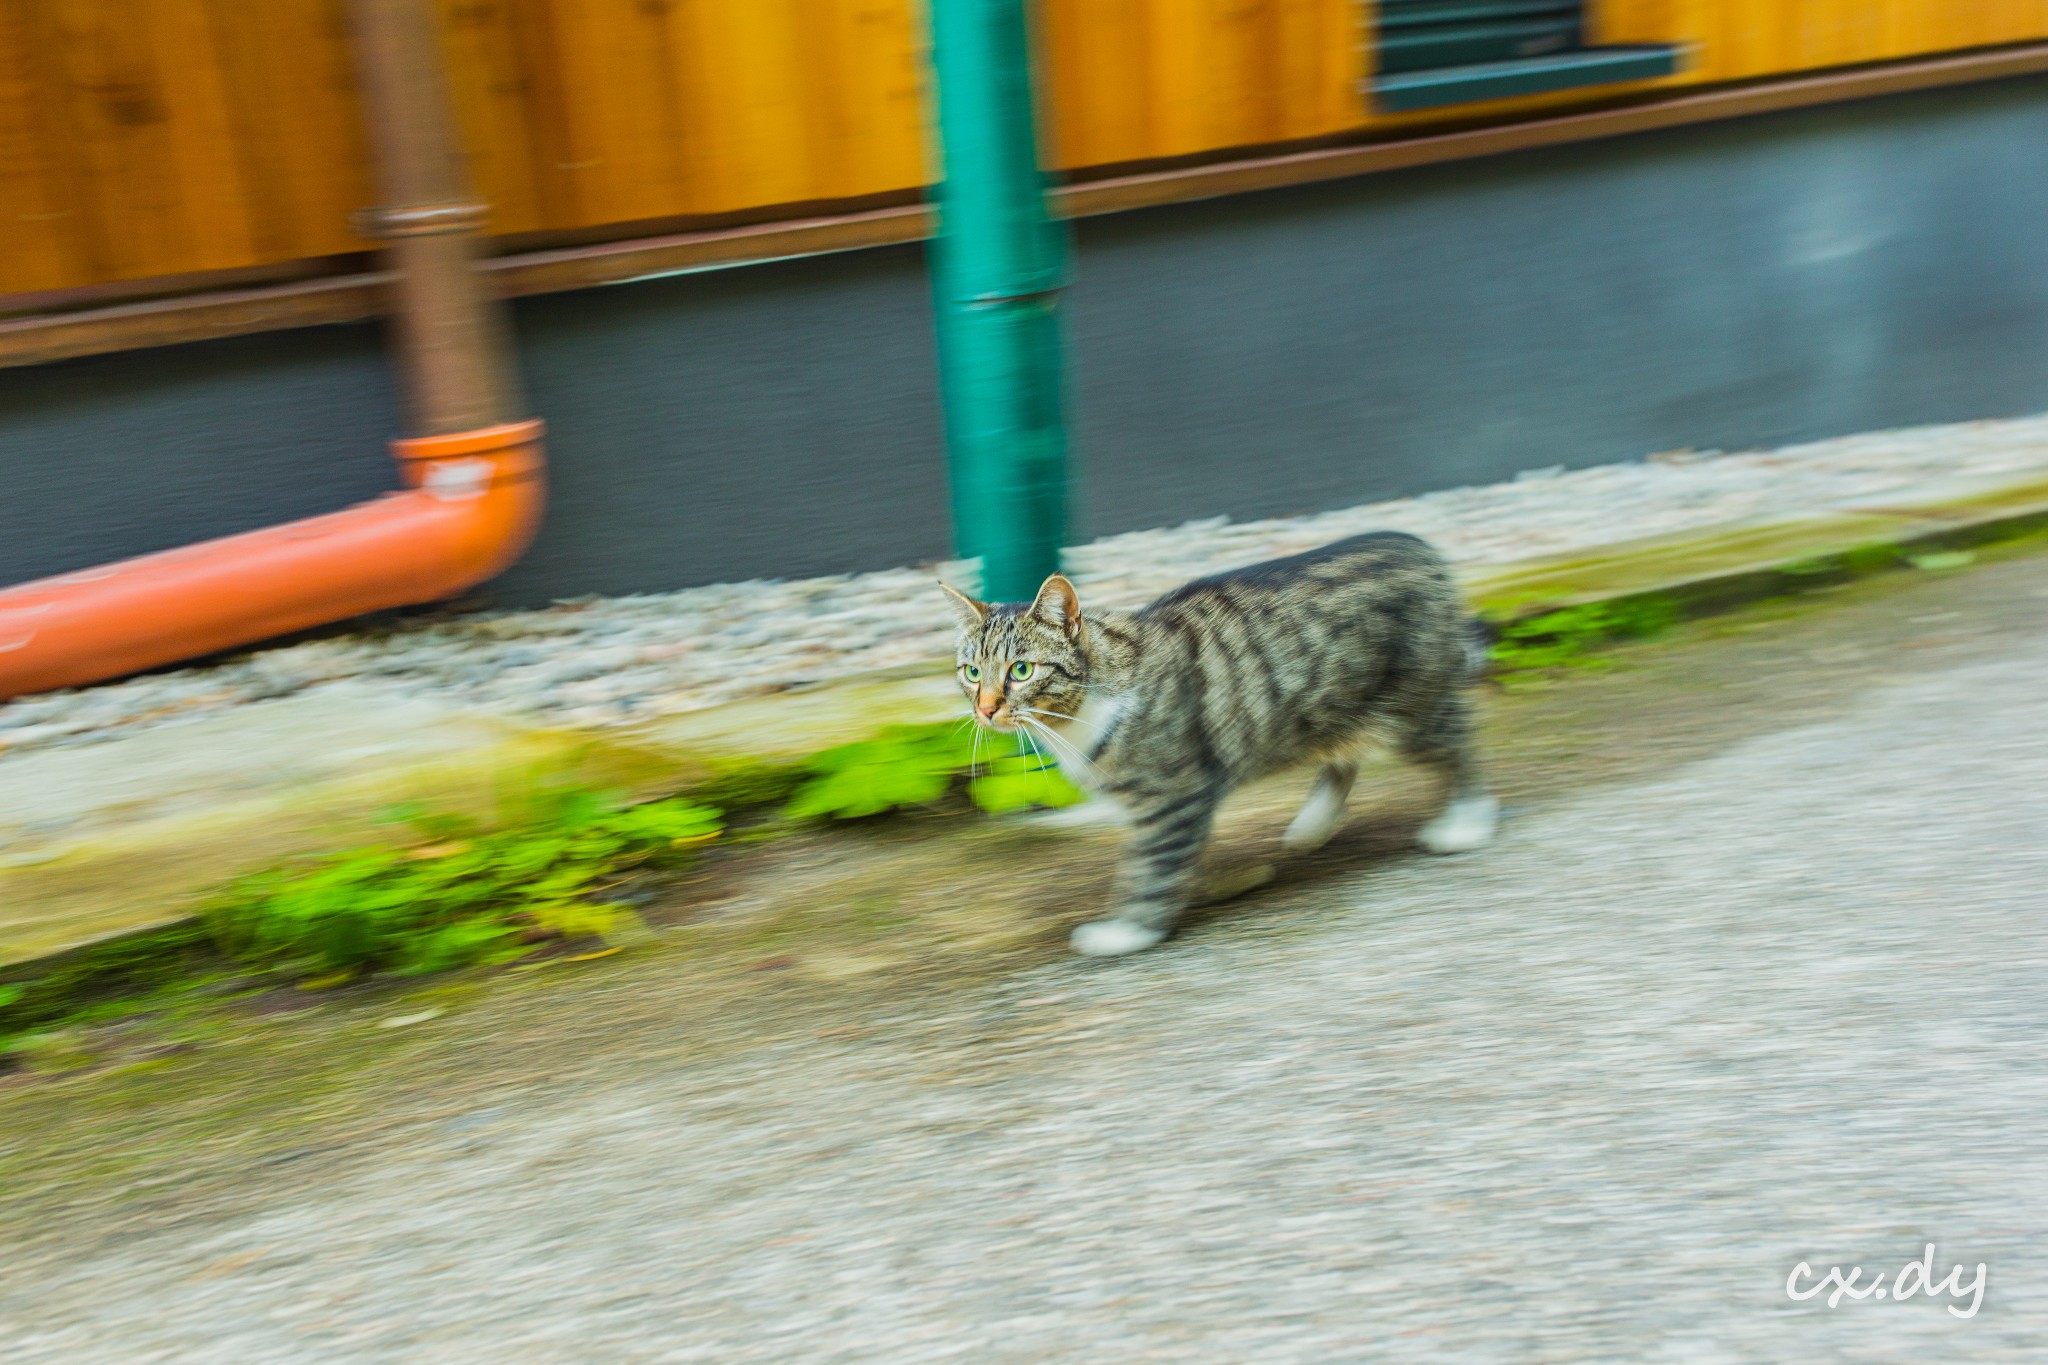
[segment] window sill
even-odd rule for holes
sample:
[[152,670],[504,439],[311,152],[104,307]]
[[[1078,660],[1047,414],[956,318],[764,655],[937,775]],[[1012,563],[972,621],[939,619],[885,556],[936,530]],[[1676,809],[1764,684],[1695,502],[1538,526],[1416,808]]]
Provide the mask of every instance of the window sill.
[[1530,58],[1410,72],[1376,78],[1368,87],[1382,112],[1403,112],[1466,103],[1657,78],[1675,73],[1679,65],[1677,47],[1659,44],[1587,48]]

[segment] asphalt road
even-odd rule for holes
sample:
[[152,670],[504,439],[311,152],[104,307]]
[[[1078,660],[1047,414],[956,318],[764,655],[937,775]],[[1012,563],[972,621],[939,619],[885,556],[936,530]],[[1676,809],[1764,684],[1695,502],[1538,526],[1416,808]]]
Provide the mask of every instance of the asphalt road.
[[[1618,763],[1621,776],[1518,802],[1495,848],[1452,860],[1395,856],[1273,891],[1150,955],[1104,965],[1054,957],[989,978],[880,998],[845,1029],[807,1029],[627,1068],[605,1064],[628,1026],[589,1020],[583,1070],[476,1099],[367,1162],[313,1144],[295,1164],[250,1171],[243,1199],[181,1183],[171,1147],[147,1191],[79,1192],[0,1287],[0,1354],[13,1361],[1348,1361],[2029,1361],[2048,1352],[2048,565],[2037,558],[1980,569],[1863,611],[1862,626],[1799,626],[1828,678],[1756,683],[1785,704],[1670,762]],[[1893,1275],[1932,1242],[1935,1280],[1961,1264],[1956,1293],[1791,1301],[1786,1279],[1799,1263]],[[1639,727],[1685,732],[1692,706],[1679,681],[1627,693]]]

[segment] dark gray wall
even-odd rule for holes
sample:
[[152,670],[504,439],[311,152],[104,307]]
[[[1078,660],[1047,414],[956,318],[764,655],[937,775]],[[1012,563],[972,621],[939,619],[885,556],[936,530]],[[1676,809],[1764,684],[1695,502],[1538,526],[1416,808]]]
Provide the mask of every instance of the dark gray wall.
[[396,481],[383,445],[393,433],[395,392],[376,333],[369,327],[328,327],[0,370],[0,583],[9,583],[329,510],[391,488]]
[[[1080,536],[1212,516],[1295,513],[1685,446],[1743,448],[1902,424],[2026,414],[2048,406],[2048,80],[2029,79],[1549,150],[1092,221],[1081,226],[1072,318]],[[495,589],[505,601],[888,566],[942,556],[949,539],[925,288],[918,253],[907,248],[777,264],[527,300],[516,312],[532,406],[551,421],[555,507],[539,544]],[[25,578],[335,506],[385,487],[394,399],[373,329],[329,328],[0,372],[0,582]]]

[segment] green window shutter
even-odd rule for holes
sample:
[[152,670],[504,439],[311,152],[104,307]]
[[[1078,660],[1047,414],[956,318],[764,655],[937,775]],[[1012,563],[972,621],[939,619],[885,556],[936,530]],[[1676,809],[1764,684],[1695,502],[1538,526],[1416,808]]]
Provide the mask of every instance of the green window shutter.
[[1657,77],[1677,70],[1677,50],[1669,45],[1584,46],[1584,0],[1378,0],[1376,75],[1370,88],[1380,108],[1393,112]]
[[1582,34],[1582,4],[1573,0],[1379,0],[1379,71],[1392,74],[1449,66],[1535,57],[1580,47]]

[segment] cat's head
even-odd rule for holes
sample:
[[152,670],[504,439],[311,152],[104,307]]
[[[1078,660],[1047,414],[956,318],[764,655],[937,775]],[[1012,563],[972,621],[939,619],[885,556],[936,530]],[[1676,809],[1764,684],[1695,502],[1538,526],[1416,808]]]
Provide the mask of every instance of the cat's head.
[[1002,730],[1016,730],[1025,718],[1047,723],[1075,715],[1081,708],[1088,676],[1085,625],[1075,588],[1065,577],[1056,574],[1047,579],[1030,604],[986,604],[943,584],[960,625],[955,676],[980,722]]

